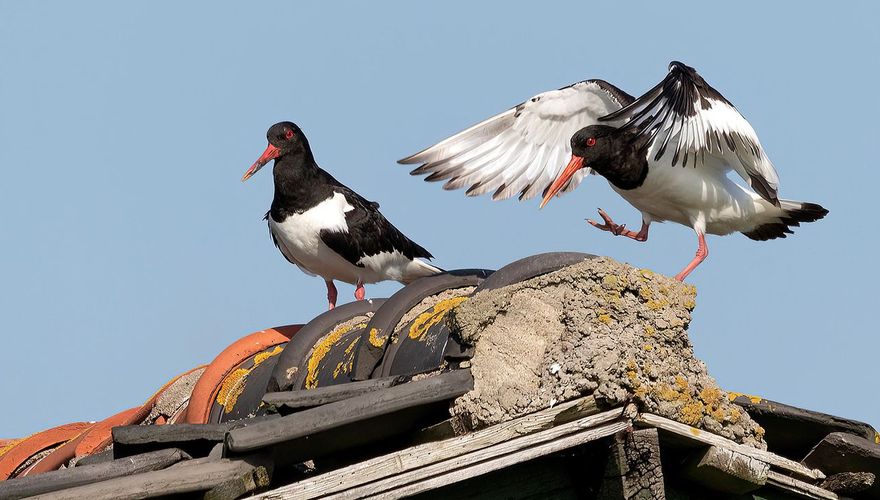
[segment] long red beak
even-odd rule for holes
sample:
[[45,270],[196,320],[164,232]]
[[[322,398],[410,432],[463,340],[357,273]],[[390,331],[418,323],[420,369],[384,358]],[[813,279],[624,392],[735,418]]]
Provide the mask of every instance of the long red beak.
[[243,182],[250,178],[252,176],[269,161],[276,158],[280,155],[280,149],[270,144],[269,144],[266,149],[255,163],[246,171],[241,180]]
[[543,208],[568,182],[575,173],[583,167],[583,158],[578,156],[573,155],[569,163],[560,175],[550,187],[542,201],[539,208]]

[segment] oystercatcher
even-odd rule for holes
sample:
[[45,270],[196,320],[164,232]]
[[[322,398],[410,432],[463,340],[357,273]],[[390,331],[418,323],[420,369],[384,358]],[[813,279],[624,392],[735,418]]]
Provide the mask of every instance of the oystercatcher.
[[[737,231],[754,240],[783,238],[802,222],[814,222],[829,212],[818,204],[778,199],[778,176],[755,132],[734,106],[690,67],[674,60],[665,79],[638,99],[603,80],[586,80],[555,91],[539,94],[509,110],[488,119],[399,162],[404,164],[423,163],[410,174],[428,174],[427,181],[445,180],[444,189],[468,188],[466,195],[473,196],[494,191],[493,199],[505,199],[517,194],[522,201],[543,192],[542,207],[554,196],[575,188],[587,172],[604,176],[614,190],[642,213],[642,227],[637,233],[615,223],[602,209],[598,211],[604,222],[587,221],[596,228],[639,241],[646,241],[651,222],[673,221],[693,228],[698,238],[697,256],[675,277],[681,281],[708,256],[705,234],[726,235]],[[729,179],[727,173],[732,170],[748,183],[747,188]]]
[[429,252],[406,237],[380,213],[378,203],[369,201],[335,179],[317,165],[306,137],[296,123],[282,122],[274,125],[267,131],[268,147],[243,176],[245,182],[270,160],[274,159],[274,198],[266,217],[272,239],[285,258],[307,274],[321,276],[326,282],[329,309],[335,308],[337,292],[333,279],[356,285],[355,299],[365,299],[364,284],[387,280],[395,280],[405,284],[421,277],[432,275],[443,271],[419,259],[433,257]]

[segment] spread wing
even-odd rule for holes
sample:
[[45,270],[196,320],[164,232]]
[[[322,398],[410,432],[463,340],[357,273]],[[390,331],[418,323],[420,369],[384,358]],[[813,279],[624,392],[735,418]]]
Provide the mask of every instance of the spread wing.
[[669,73],[663,81],[626,107],[602,117],[600,121],[626,122],[622,128],[634,130],[643,137],[648,160],[658,161],[665,155],[671,155],[671,164],[691,165],[697,168],[733,168],[762,197],[778,205],[778,175],[763,149],[753,128],[729,101],[707,83],[694,69],[674,60],[669,67]]
[[[558,176],[567,164],[571,153],[570,140],[573,134],[584,127],[598,123],[598,119],[632,102],[633,97],[602,80],[586,80],[564,88],[539,94],[513,108],[479,123],[420,152],[398,161],[403,164],[423,164],[410,173],[416,175],[429,174],[425,181],[446,181],[443,188],[449,190],[467,187],[466,195],[475,196],[494,191],[491,197],[495,200],[505,199],[518,194],[520,200],[529,199],[546,190]],[[568,191],[576,187],[589,169],[584,169],[573,177],[564,190]]]

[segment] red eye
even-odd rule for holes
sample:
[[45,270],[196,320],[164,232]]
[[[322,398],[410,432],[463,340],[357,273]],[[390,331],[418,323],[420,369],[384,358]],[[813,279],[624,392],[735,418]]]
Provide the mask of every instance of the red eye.
[[585,143],[587,147],[593,147],[596,143],[596,139],[592,137],[591,137],[587,139]]
[[294,136],[294,132],[292,130],[288,129],[285,133],[285,137],[288,139],[290,139]]

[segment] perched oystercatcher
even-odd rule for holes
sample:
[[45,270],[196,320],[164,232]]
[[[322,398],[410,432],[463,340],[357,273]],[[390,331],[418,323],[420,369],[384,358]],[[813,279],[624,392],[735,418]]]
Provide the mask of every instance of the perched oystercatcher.
[[[586,173],[597,173],[607,179],[613,189],[642,213],[642,227],[637,233],[615,223],[602,209],[598,211],[604,222],[587,221],[596,228],[639,241],[647,241],[649,224],[668,220],[692,227],[698,236],[698,251],[692,261],[675,277],[681,281],[709,255],[704,234],[726,235],[737,231],[754,240],[783,238],[792,233],[791,227],[821,219],[829,212],[818,204],[778,199],[778,176],[752,127],[733,106],[692,68],[674,60],[665,79],[638,99],[602,80],[586,80],[558,90],[542,93],[507,111],[486,120],[399,162],[404,164],[423,163],[412,175],[429,174],[427,181],[445,180],[444,189],[468,188],[466,195],[473,196],[494,191],[493,199],[505,199],[517,194],[522,201],[543,192],[542,208],[555,194],[575,188]],[[749,184],[747,188],[727,178],[732,169]]]
[[320,276],[326,281],[329,309],[335,308],[337,292],[333,279],[356,285],[355,299],[365,299],[364,284],[387,280],[395,280],[405,284],[421,277],[432,275],[443,271],[419,259],[433,257],[429,252],[406,237],[380,213],[378,203],[369,201],[335,179],[317,165],[306,137],[296,123],[282,122],[274,125],[267,131],[268,147],[242,177],[242,181],[247,180],[269,161],[274,159],[274,199],[266,217],[272,239],[285,258],[307,274]]

